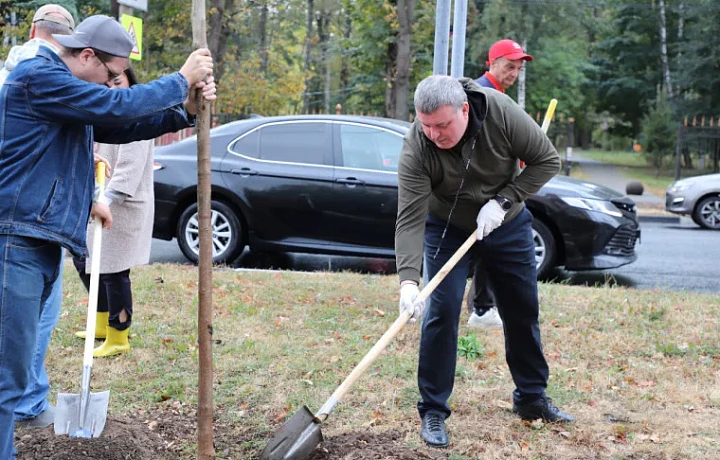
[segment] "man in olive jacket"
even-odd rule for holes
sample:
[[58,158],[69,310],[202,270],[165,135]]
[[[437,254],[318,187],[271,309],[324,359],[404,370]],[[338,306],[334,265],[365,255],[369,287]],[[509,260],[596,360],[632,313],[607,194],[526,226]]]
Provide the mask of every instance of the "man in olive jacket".
[[[527,420],[572,421],[572,417],[554,406],[545,395],[549,371],[542,349],[538,320],[539,310],[531,215],[524,205],[524,200],[539,190],[561,168],[559,155],[539,126],[506,95],[480,86],[472,80],[435,75],[423,80],[417,87],[414,98],[417,118],[405,138],[398,169],[399,188],[396,245],[397,267],[401,284],[400,311],[407,310],[422,321],[418,374],[420,397],[418,408],[422,421],[421,438],[430,445],[440,447],[449,445],[444,422],[451,412],[448,401],[453,389],[456,364],[459,316],[468,273],[469,254],[465,255],[428,299],[428,308],[416,301],[423,257],[431,279],[474,231],[478,240],[471,250],[477,252],[495,289],[498,309],[504,324],[506,340],[506,359],[516,387],[513,394],[513,411]],[[520,172],[518,160],[528,165]]]

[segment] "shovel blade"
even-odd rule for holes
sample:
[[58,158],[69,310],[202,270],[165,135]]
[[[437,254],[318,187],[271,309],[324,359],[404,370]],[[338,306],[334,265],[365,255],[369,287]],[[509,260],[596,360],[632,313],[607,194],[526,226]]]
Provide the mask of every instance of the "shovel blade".
[[89,394],[87,410],[85,416],[85,420],[81,420],[82,415],[80,414],[81,398],[80,394],[59,393],[58,396],[54,422],[54,430],[56,435],[63,435],[67,434],[76,437],[92,437],[96,438],[100,436],[104,428],[106,421],[109,402],[109,391]]
[[315,448],[324,440],[320,428],[321,424],[307,406],[302,406],[304,407],[297,412],[279,429],[268,443],[261,454],[261,460],[301,460],[306,459]]

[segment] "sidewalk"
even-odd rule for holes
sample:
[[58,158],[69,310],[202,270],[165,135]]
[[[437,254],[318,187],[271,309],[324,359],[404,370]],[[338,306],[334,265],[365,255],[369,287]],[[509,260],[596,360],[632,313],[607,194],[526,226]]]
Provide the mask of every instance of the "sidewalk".
[[[573,152],[572,161],[578,165],[582,171],[583,178],[587,180],[612,189],[625,195],[626,193],[626,184],[631,181],[624,177],[618,168],[614,165],[582,157],[582,153]],[[644,190],[643,195],[628,195],[638,206],[638,220],[669,223],[680,223],[680,217],[664,212],[664,199]]]

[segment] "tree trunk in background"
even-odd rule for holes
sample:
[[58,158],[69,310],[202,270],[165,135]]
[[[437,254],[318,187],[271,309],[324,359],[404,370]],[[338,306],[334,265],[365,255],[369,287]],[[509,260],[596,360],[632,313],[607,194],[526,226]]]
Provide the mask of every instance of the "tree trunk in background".
[[308,114],[310,105],[310,90],[309,85],[310,81],[311,61],[311,51],[313,32],[314,0],[308,0],[307,6],[307,20],[305,46],[305,62],[304,66],[305,76],[305,91],[303,97],[303,111]]
[[660,26],[660,33],[661,55],[663,73],[663,77],[666,95],[667,95],[668,99],[672,99],[673,95],[670,72],[667,53],[667,43],[666,22],[665,5],[664,0],[659,0]]
[[115,18],[119,18],[119,5],[117,1],[118,0],[112,0],[110,1],[111,11],[111,17]]
[[[349,67],[350,59],[346,56],[347,50],[344,45],[341,49],[341,62],[340,81],[340,85],[343,90],[341,94],[342,105],[344,106],[348,95],[347,92],[350,82],[350,72]],[[345,17],[344,22],[344,28],[343,35],[346,44],[348,42],[351,36],[352,28],[352,20],[349,12],[347,8],[343,8],[343,13]]]
[[[525,103],[526,81],[526,66],[524,62],[523,65],[519,73],[518,78],[518,98],[517,102],[521,109],[525,110]],[[528,52],[527,43],[527,39],[523,39],[521,45],[526,54]]]
[[320,49],[321,54],[320,61],[324,71],[322,72],[323,78],[323,109],[324,113],[329,113],[330,107],[330,86],[331,82],[330,75],[330,70],[329,41],[330,37],[329,24],[329,18],[330,14],[326,11],[320,10],[317,19],[317,30]]
[[[528,33],[528,6],[525,2],[520,9],[520,26],[519,31],[520,39],[520,43],[524,51],[528,54],[528,39],[527,41]],[[526,82],[526,62],[524,62],[521,71],[519,72],[517,84],[517,102],[521,109],[525,110]]]
[[262,3],[258,31],[259,36],[258,45],[258,51],[260,58],[260,71],[264,73],[267,67],[268,55],[267,33],[268,13],[268,9],[267,0]]
[[398,28],[397,45],[395,50],[396,56],[395,74],[392,83],[392,87],[394,94],[393,101],[395,106],[393,111],[388,111],[389,116],[402,120],[408,120],[410,110],[409,103],[410,81],[411,47],[412,25],[416,0],[397,0],[397,6]]
[[233,0],[213,0],[211,3],[208,24],[209,29],[208,34],[208,48],[211,52],[215,63],[214,76],[216,83],[220,82],[225,66],[225,62],[224,55],[226,51],[227,41],[230,35],[230,28],[229,26],[230,16],[229,12],[233,9],[234,4]]
[[392,118],[394,116],[396,109],[396,93],[394,89],[395,83],[394,78],[396,70],[397,56],[397,41],[388,42],[386,60],[386,74],[385,97],[384,111],[383,116]]

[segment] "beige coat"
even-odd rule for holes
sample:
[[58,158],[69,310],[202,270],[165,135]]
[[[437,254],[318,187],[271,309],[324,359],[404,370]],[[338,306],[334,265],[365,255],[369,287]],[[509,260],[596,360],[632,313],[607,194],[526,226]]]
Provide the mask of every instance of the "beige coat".
[[[106,181],[106,189],[110,189],[129,195],[122,203],[114,202],[110,204],[113,221],[111,229],[103,231],[100,273],[104,274],[121,272],[134,266],[149,263],[154,216],[153,160],[154,140],[147,140],[121,145],[98,144],[97,154],[107,160],[111,166],[111,178]],[[87,234],[88,249],[92,255],[92,239],[94,223],[90,222]],[[90,259],[87,260],[87,269],[90,270]]]

